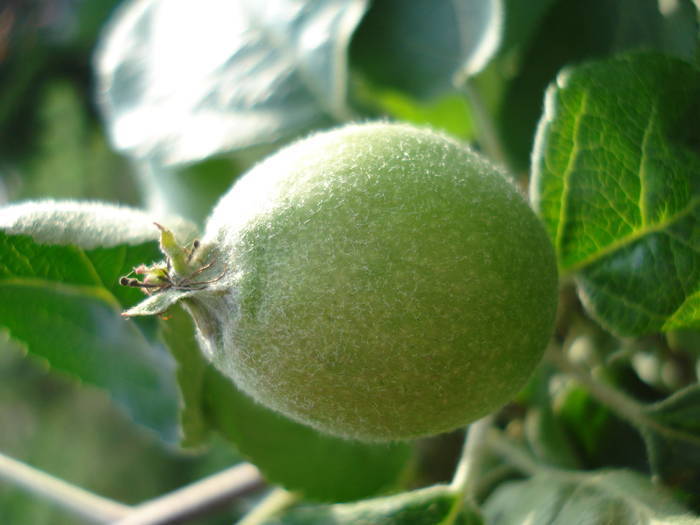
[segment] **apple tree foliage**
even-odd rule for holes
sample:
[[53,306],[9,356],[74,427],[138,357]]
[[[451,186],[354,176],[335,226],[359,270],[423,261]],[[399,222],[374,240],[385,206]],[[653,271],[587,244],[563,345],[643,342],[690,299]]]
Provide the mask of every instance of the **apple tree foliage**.
[[[151,430],[168,446],[202,449],[218,434],[261,470],[268,482],[299,494],[302,502],[266,519],[270,524],[375,523],[381,524],[700,523],[700,274],[700,64],[697,2],[641,0],[438,0],[430,2],[375,0],[197,2],[126,0],[101,28],[93,60],[97,102],[111,147],[127,158],[142,206],[107,204],[124,200],[122,186],[111,179],[106,145],[92,138],[88,114],[64,83],[48,76],[46,56],[18,39],[28,61],[9,60],[5,85],[0,85],[0,155],[18,170],[45,174],[24,184],[32,191],[0,193],[13,201],[28,195],[32,202],[0,202],[0,327],[12,342],[54,371],[104,391],[138,424]],[[280,145],[311,130],[374,117],[432,126],[465,140],[510,171],[528,195],[554,246],[560,274],[560,303],[556,329],[545,358],[527,388],[493,417],[469,499],[443,479],[425,473],[440,439],[378,446],[327,437],[255,404],[208,364],[197,348],[191,321],[177,306],[160,318],[124,320],[119,313],[140,301],[141,292],[117,283],[138,264],[159,259],[157,221],[166,222],[183,241],[195,239],[212,205],[237,174]],[[31,79],[47,79],[57,97],[68,97],[73,112],[32,141],[32,147],[51,152],[21,162],[4,122],[37,91]],[[69,176],[58,159],[68,154],[83,171],[71,174],[76,192],[42,191],[42,181]],[[89,50],[98,34],[77,19],[77,43]],[[102,181],[99,192],[85,191],[92,176]],[[9,170],[3,170],[0,188],[11,188]],[[97,194],[103,202],[75,199]]]

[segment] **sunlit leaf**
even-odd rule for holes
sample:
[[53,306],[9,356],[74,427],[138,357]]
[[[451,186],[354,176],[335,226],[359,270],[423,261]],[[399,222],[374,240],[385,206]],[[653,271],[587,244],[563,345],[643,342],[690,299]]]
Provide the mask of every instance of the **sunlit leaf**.
[[175,164],[194,161],[218,153],[285,138],[331,119],[342,120],[349,116],[346,100],[346,49],[350,36],[366,7],[366,0],[335,0],[300,3],[292,0],[203,0],[194,4],[184,0],[130,0],[118,11],[104,35],[96,57],[102,109],[107,121],[112,140],[117,149],[139,158],[150,157],[163,164]]
[[[678,3],[652,0],[558,0],[545,11],[532,37],[524,42],[515,65],[515,75],[507,84],[497,117],[499,131],[513,165],[525,171],[530,160],[536,126],[542,111],[542,102],[546,88],[562,68],[597,58],[605,58],[621,52],[642,49],[654,49],[687,58],[694,54],[697,31],[696,15],[685,10],[681,20],[673,22],[664,17],[659,9],[659,4],[669,5]],[[542,8],[542,0],[533,3],[512,0],[508,6],[511,10],[506,17],[506,31],[513,30],[513,19],[524,24],[526,30],[528,17],[537,15]],[[519,4],[516,10],[528,11],[527,15],[518,17],[512,12],[513,4]],[[667,35],[677,39],[681,44],[670,44]],[[513,61],[505,69],[513,75]],[[507,32],[503,38],[510,38]]]
[[700,71],[682,61],[653,54],[635,54],[565,70],[549,91],[533,157],[531,197],[554,243],[562,273],[574,273],[585,303],[602,324],[621,335],[630,335],[700,326],[700,164],[698,122],[700,115]]
[[612,524],[619,525],[700,525],[700,520],[691,515],[658,486],[654,486],[645,478],[631,471],[605,471],[588,473],[560,471],[556,474],[540,474],[526,481],[505,483],[491,495],[484,506],[484,514],[488,525],[519,525],[530,524],[569,525],[574,523],[596,525]]
[[152,225],[153,218],[140,211],[101,204],[45,201],[20,204],[0,209],[0,328],[8,331],[11,338],[24,346],[30,354],[45,360],[52,368],[104,389],[138,421],[156,430],[164,438],[172,442],[176,438],[177,388],[174,378],[174,362],[158,339],[155,319],[130,322],[121,317],[121,309],[139,300],[140,292],[118,285],[119,277],[141,262],[162,258],[158,249],[158,230]]
[[265,521],[266,525],[382,525],[479,525],[483,522],[475,512],[460,503],[460,495],[444,486],[437,486],[387,497],[353,503],[322,506],[307,506],[292,510],[276,519]]

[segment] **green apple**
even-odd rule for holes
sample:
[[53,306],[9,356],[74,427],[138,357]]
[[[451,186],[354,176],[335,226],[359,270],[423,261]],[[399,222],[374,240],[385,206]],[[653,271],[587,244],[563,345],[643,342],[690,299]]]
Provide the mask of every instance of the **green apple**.
[[557,301],[557,273],[552,246],[536,216],[505,174],[465,145],[433,131],[400,124],[368,123],[322,132],[283,148],[245,174],[221,200],[209,219],[202,247],[218,280],[190,293],[184,301],[197,323],[201,345],[216,367],[261,404],[323,432],[364,441],[403,440],[459,428],[503,406],[522,388],[538,363],[551,334]]

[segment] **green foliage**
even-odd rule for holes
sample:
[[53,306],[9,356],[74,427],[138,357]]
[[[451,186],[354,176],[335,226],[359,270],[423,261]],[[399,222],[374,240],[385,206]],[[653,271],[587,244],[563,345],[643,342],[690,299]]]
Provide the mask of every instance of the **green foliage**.
[[700,428],[698,414],[700,407],[700,387],[696,384],[677,392],[663,400],[647,407],[645,413],[655,423],[644,430],[643,435],[647,446],[651,472],[670,486],[680,487],[691,493],[700,491],[700,473],[697,468],[700,463]]
[[498,48],[500,41],[500,27],[503,17],[503,8],[501,0],[440,0],[429,2],[402,2],[398,0],[376,0],[372,5],[360,27],[353,38],[352,51],[352,62],[359,68],[375,83],[389,86],[420,98],[432,97],[452,89],[457,76],[472,75],[483,69]]
[[679,525],[698,525],[700,520],[691,516],[667,494],[655,487],[646,479],[634,473],[622,471],[604,471],[588,473],[568,473],[564,472],[544,473],[525,481],[505,484],[492,495],[484,506],[484,514],[487,523],[495,525],[519,524],[524,523],[562,525],[577,523],[596,525],[612,523],[623,525],[649,525],[656,524]]
[[632,49],[666,49],[666,35],[679,38],[687,47],[670,49],[688,60],[694,56],[698,28],[695,12],[681,18],[688,26],[679,27],[660,12],[656,0],[589,0],[582,2],[575,0],[555,0],[547,9],[539,2],[511,2],[522,5],[521,9],[528,10],[533,3],[532,15],[540,14],[538,30],[522,36],[529,38],[520,41],[515,49],[518,60],[506,60],[500,67],[506,80],[503,95],[498,103],[496,121],[510,161],[519,170],[526,170],[530,157],[535,129],[542,111],[543,92],[562,68],[587,60],[601,58]]
[[[243,0],[235,2],[211,3],[195,17],[190,16],[190,6],[164,2],[130,3],[121,8],[104,38],[96,56],[99,81],[106,98],[102,101],[113,142],[118,149],[139,158],[157,159],[163,165],[188,163],[219,153],[284,138],[335,119],[347,118],[349,114],[346,99],[347,63],[346,50],[351,34],[366,8],[366,0],[316,2],[301,10],[292,3],[281,3],[278,9],[265,12],[256,0]],[[188,20],[189,39],[158,21],[177,18]],[[199,52],[207,58],[188,52],[192,37],[199,42]],[[314,31],[324,36],[319,44],[306,41]],[[146,4],[159,5],[158,9],[146,8]],[[160,53],[167,48],[168,58]]]
[[468,508],[463,508],[458,495],[447,487],[437,486],[427,489],[350,504],[340,504],[328,506],[317,506],[303,507],[289,511],[278,519],[266,521],[265,525],[325,525],[330,523],[341,525],[481,525],[482,521],[477,513]]
[[137,420],[153,428],[169,441],[175,441],[177,434],[175,417],[177,410],[176,385],[172,376],[173,362],[157,338],[154,320],[126,323],[120,314],[124,307],[133,301],[138,292],[119,286],[118,279],[143,261],[159,257],[152,223],[145,213],[123,208],[77,203],[28,203],[1,209],[0,214],[0,245],[4,254],[10,254],[0,266],[0,285],[3,297],[0,308],[3,325],[13,339],[22,344],[34,355],[46,360],[50,366],[84,381],[106,389]]
[[697,151],[700,86],[700,72],[686,63],[657,55],[637,54],[582,66],[559,75],[556,86],[549,90],[533,156],[532,201],[544,220],[554,244],[562,273],[576,273],[579,289],[587,306],[604,325],[622,335],[638,335],[655,331],[700,327],[700,254],[697,249],[700,214],[700,156]]
[[[50,3],[5,2],[0,12],[0,451],[128,504],[156,496],[243,459],[256,463],[269,483],[297,493],[301,503],[256,519],[267,524],[487,525],[596,523],[697,525],[700,512],[700,114],[700,50],[698,0],[444,0],[425,2],[374,0],[200,2],[196,8],[160,0],[108,0]],[[154,219],[174,230],[179,243],[190,243],[198,232],[185,218],[203,225],[215,202],[239,175],[287,141],[314,129],[380,117],[441,129],[468,142],[506,167],[525,186],[555,248],[562,278],[556,332],[542,365],[514,401],[494,415],[491,431],[463,459],[450,486],[456,453],[443,445],[462,436],[388,445],[366,445],[322,435],[256,404],[213,368],[201,352],[189,316],[175,304],[193,290],[165,290],[149,296],[117,282],[136,267],[162,260]],[[0,493],[2,525],[74,523],[67,511],[37,503],[37,498],[3,479]],[[254,496],[197,523],[229,524],[257,501]],[[389,243],[382,245],[380,261],[393,264],[407,259]],[[148,211],[92,202],[125,202]],[[309,289],[303,297],[312,304],[320,299]],[[510,259],[510,276],[521,274]],[[425,216],[427,228],[440,222]],[[437,266],[420,269],[434,276]]]

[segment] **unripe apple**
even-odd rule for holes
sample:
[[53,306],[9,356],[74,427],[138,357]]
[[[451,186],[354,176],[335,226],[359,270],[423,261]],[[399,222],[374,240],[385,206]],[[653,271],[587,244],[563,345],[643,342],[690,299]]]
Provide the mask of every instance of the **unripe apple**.
[[502,406],[522,388],[540,359],[552,329],[557,297],[557,275],[553,251],[546,233],[522,196],[501,171],[459,142],[433,131],[400,124],[368,123],[319,133],[280,150],[245,174],[221,200],[209,219],[202,245],[214,273],[224,272],[218,281],[183,300],[194,316],[203,348],[214,364],[255,400],[291,418],[331,434],[366,441],[400,440],[439,433],[461,427]]

